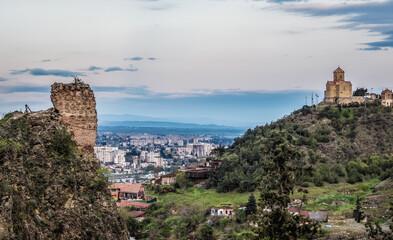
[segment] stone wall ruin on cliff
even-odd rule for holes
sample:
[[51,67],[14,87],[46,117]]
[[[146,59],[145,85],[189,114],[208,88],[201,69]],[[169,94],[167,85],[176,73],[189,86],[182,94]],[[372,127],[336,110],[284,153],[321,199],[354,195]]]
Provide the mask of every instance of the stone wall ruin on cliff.
[[67,84],[59,83],[54,83],[51,87],[51,100],[55,110],[59,112],[61,124],[74,133],[74,139],[76,142],[79,149],[86,154],[93,154],[97,131],[97,117],[95,97],[93,92],[88,84],[80,83],[71,83]]

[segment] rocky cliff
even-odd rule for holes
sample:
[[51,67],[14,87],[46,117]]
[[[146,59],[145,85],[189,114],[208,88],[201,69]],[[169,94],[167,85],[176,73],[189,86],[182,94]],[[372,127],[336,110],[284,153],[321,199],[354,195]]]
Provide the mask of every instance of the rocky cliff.
[[[64,115],[63,109],[50,109],[45,111],[30,113],[17,113],[9,114],[0,124],[0,239],[128,239],[128,234],[124,223],[107,189],[107,182],[96,159],[89,152],[94,144],[90,139],[87,145],[80,145],[79,133],[72,135],[69,130],[75,131],[76,121],[71,121],[71,125],[64,124],[67,119],[80,119],[84,126],[92,126],[87,129],[95,132],[96,126],[96,121],[89,122],[78,115]],[[64,105],[68,105],[80,112],[88,112],[95,115],[95,104],[77,105],[70,98]],[[93,134],[86,134],[88,138],[92,138]],[[77,99],[78,90],[74,94]],[[90,88],[83,90],[89,92]]]

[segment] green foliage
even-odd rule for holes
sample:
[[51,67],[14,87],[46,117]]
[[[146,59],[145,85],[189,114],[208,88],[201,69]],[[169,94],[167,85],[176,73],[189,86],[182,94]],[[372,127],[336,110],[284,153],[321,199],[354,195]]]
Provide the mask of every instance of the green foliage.
[[72,136],[70,133],[69,134],[65,128],[57,129],[52,140],[51,145],[52,152],[66,159],[72,156],[72,154],[76,152],[76,144],[74,140],[72,140]]
[[[265,175],[262,178],[260,190],[260,213],[261,217],[258,222],[258,233],[260,238],[271,239],[295,239],[302,237],[315,235],[319,230],[318,224],[308,220],[303,219],[301,215],[293,215],[288,212],[287,208],[290,202],[290,195],[294,191],[296,167],[289,166],[288,163],[293,162],[301,162],[302,155],[297,149],[290,145],[287,139],[286,133],[282,131],[273,131],[271,136],[266,144],[265,154],[271,155],[271,159],[265,161],[264,168]],[[306,220],[310,223],[305,224]]]
[[7,140],[0,139],[0,157],[6,152],[17,152],[21,150],[22,146],[20,143],[15,141],[11,139],[7,139]]
[[361,201],[362,199],[358,196],[356,200],[356,206],[353,212],[353,216],[358,223],[364,218],[362,209],[361,205]]
[[101,168],[97,170],[95,176],[88,181],[89,184],[88,185],[89,189],[93,191],[104,191],[109,185],[109,183],[107,179],[104,174],[108,174],[109,172],[110,171],[106,168]]
[[353,96],[366,96],[364,95],[368,94],[368,89],[366,88],[358,88],[353,92]]
[[4,115],[2,119],[0,119],[0,125],[5,123],[6,122],[12,117],[14,113],[12,112],[10,113],[8,113]]
[[210,225],[206,224],[203,224],[198,233],[198,239],[205,240],[212,240],[214,239],[213,234],[213,229]]
[[246,217],[247,219],[246,212],[244,211],[239,209],[235,209],[237,210],[234,210],[234,218],[236,223],[241,224],[245,222],[246,222]]
[[326,128],[322,127],[323,128],[319,128],[315,131],[314,136],[314,138],[319,142],[326,143],[330,141],[330,135],[329,137],[330,132],[331,131]]
[[141,224],[135,219],[131,217],[127,217],[129,218],[126,221],[126,225],[129,232],[131,236],[132,236],[136,237],[140,235],[140,232],[142,228]]
[[246,205],[246,209],[245,212],[246,216],[253,214],[256,214],[257,210],[256,200],[253,194],[251,194]]
[[190,179],[188,179],[187,174],[184,172],[179,172],[176,176],[176,186],[184,190],[186,188],[192,186],[192,183]]

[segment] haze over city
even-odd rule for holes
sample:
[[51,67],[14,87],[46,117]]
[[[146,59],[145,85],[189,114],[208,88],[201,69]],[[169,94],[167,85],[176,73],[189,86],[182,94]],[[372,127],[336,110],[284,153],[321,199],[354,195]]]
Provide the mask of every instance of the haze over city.
[[0,74],[0,114],[22,109],[26,103],[34,110],[50,108],[49,93],[50,85],[54,82],[70,82],[76,74],[92,87],[95,92],[99,117],[108,114],[131,114],[160,120],[247,126],[262,124],[279,118],[304,105],[306,95],[310,104],[311,92],[319,93],[321,102],[326,81],[332,79],[332,72],[339,64],[346,72],[346,79],[352,82],[355,87],[365,87],[377,91],[393,87],[391,63],[393,59],[391,52],[393,44],[393,2],[364,0],[342,1],[274,1],[144,0],[108,2],[103,0],[71,1],[1,1],[0,6],[1,55]]

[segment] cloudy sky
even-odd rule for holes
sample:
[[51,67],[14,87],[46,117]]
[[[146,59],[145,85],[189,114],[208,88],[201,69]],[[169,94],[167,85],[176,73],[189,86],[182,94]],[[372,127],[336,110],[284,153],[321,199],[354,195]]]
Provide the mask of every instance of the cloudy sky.
[[306,96],[310,99],[311,92],[318,93],[322,99],[326,81],[332,79],[332,72],[339,64],[346,72],[346,78],[357,87],[366,87],[375,91],[393,87],[393,1],[375,0],[313,0],[301,1],[269,0],[85,0],[81,1],[25,0],[0,0],[0,113],[22,109],[26,102],[34,111],[51,107],[49,96],[50,86],[53,82],[71,82],[71,75],[78,75],[95,90],[99,114],[130,114],[200,123],[214,123],[230,125],[254,125],[272,121],[304,105]]

